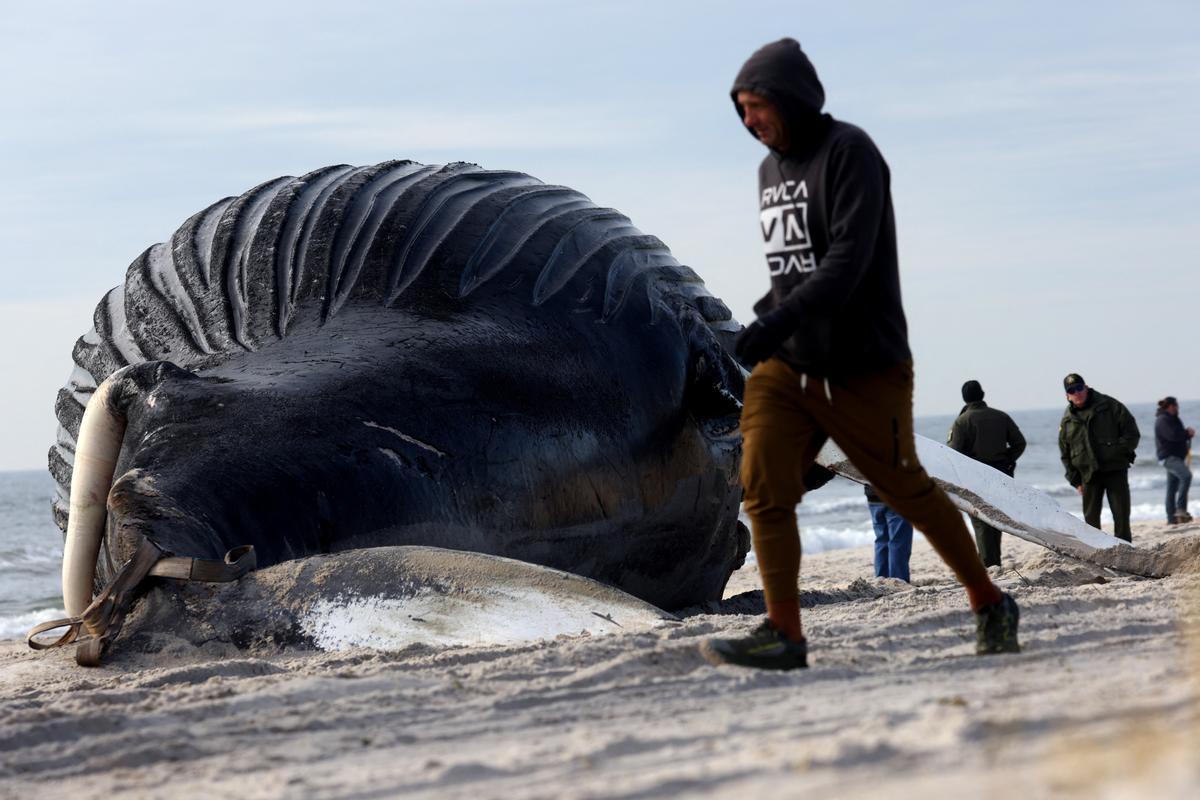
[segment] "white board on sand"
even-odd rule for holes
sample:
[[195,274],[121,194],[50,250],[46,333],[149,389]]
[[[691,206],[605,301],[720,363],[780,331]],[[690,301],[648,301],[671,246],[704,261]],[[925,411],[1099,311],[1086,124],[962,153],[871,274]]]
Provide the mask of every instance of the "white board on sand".
[[[958,508],[1000,530],[1066,555],[1083,558],[1127,544],[1090,526],[1066,510],[1047,494],[931,439],[919,435],[915,437],[918,456],[927,473],[944,489]],[[867,481],[833,442],[829,440],[818,455],[817,462],[836,473],[861,483]]]

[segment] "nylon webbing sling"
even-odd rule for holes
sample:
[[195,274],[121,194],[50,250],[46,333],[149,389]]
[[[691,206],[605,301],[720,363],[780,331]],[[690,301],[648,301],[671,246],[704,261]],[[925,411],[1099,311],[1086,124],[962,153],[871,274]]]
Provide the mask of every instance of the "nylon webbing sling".
[[[26,636],[27,645],[36,650],[52,649],[78,641],[76,660],[80,666],[98,666],[106,649],[117,636],[134,599],[135,591],[145,578],[152,577],[205,582],[228,582],[236,580],[256,567],[256,559],[253,546],[247,545],[230,550],[221,561],[169,556],[149,540],[143,537],[131,558],[118,572],[116,576],[79,616],[46,622],[33,627]],[[60,628],[66,629],[58,639],[50,642],[39,641],[34,637]],[[81,638],[81,629],[86,632],[85,638]]]

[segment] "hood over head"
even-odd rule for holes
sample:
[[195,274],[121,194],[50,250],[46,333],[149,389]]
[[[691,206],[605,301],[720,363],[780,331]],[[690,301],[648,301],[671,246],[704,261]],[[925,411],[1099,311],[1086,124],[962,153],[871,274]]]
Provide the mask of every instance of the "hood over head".
[[777,106],[787,128],[792,151],[823,136],[830,120],[829,116],[821,113],[825,100],[824,90],[814,67],[795,39],[784,38],[763,46],[753,53],[739,71],[731,90],[731,96],[740,120],[744,112],[737,100],[738,91],[749,91],[769,99]]

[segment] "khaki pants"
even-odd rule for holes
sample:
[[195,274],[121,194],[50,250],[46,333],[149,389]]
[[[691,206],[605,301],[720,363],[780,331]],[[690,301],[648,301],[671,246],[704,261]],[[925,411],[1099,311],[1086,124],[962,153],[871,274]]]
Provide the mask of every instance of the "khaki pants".
[[918,528],[966,587],[991,586],[960,513],[926,473],[916,457],[912,423],[912,394],[913,378],[911,362],[827,384],[823,379],[803,376],[774,357],[756,367],[747,382],[740,424],[744,447],[742,469],[745,511],[751,520],[753,539],[767,603],[797,600],[801,547],[794,509],[804,494],[803,476],[827,438],[833,438],[886,504]]

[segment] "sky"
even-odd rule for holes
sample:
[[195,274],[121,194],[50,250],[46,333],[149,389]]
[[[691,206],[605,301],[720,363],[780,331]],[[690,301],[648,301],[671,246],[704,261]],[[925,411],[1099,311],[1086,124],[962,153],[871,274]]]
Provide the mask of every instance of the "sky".
[[765,151],[739,124],[727,94],[744,59],[760,45],[786,35],[798,39],[822,76],[830,114],[866,129],[891,166],[904,300],[916,368],[916,414],[957,412],[962,381],[979,379],[991,404],[1004,409],[1052,408],[1063,404],[1062,376],[1076,370],[1093,386],[1130,404],[1163,397],[1200,398],[1197,362],[1200,225],[1200,4],[1192,2],[729,2],[565,2],[534,0],[391,2],[325,1],[164,3],[104,2],[11,3],[0,17],[0,332],[1,470],[42,468],[55,433],[54,397],[71,372],[71,344],[91,326],[91,310],[146,247],[164,240],[192,213],[271,178],[340,163],[360,165],[398,158],[519,170],[580,191],[627,214],[642,231],[657,235],[747,324],[768,280],[758,228],[756,168]]

